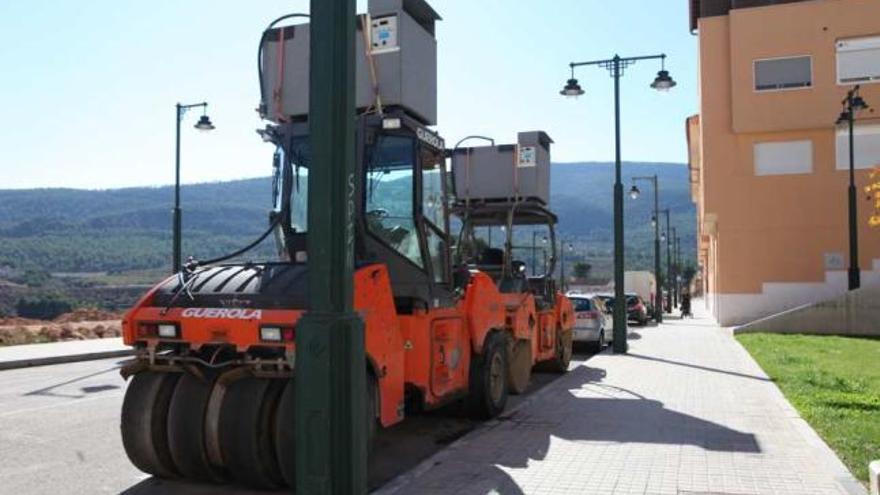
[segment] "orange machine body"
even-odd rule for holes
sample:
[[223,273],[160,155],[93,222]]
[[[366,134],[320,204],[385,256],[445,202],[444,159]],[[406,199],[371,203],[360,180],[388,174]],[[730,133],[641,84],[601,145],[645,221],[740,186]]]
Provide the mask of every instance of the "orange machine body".
[[[426,408],[434,408],[466,395],[468,388],[469,372],[472,355],[480,353],[487,334],[494,330],[509,332],[513,339],[532,339],[534,362],[553,358],[557,327],[564,321],[566,330],[570,327],[571,304],[562,296],[554,310],[536,312],[533,298],[530,294],[501,295],[490,276],[474,270],[462,297],[451,307],[415,311],[411,314],[398,314],[395,308],[389,276],[385,265],[375,264],[358,269],[354,277],[354,306],[365,322],[365,345],[368,363],[379,384],[380,404],[380,421],[385,427],[403,420],[405,389],[410,386],[420,391]],[[138,345],[154,350],[162,342],[183,342],[195,351],[204,345],[233,345],[239,353],[255,347],[284,346],[288,355],[295,356],[295,340],[281,344],[260,341],[260,327],[271,326],[294,330],[305,310],[290,310],[229,308],[164,308],[151,305],[152,290],[126,314],[123,321],[123,335],[126,345]],[[178,339],[166,339],[139,331],[142,325],[173,324],[179,327]]]

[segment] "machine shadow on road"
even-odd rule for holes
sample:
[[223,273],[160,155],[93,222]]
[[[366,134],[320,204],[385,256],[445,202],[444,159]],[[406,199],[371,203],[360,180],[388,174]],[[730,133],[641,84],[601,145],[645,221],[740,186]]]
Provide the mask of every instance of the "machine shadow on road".
[[118,372],[121,366],[114,366],[114,367],[74,378],[58,383],[25,393],[24,396],[39,396],[54,397],[70,399],[77,399],[86,397],[90,394],[121,388],[118,384],[106,384],[90,386],[85,386],[80,388],[81,394],[74,395],[67,393],[59,393],[57,390],[64,387],[112,372]]
[[[500,425],[477,432],[469,437],[466,446],[452,446],[437,459],[437,467],[410,481],[414,487],[437,486],[454,471],[457,479],[479,480],[454,492],[465,494],[499,493],[505,495],[518,495],[526,492],[516,481],[516,470],[536,469],[536,463],[545,460],[554,442],[558,448],[559,441],[666,444],[671,445],[690,445],[711,451],[757,453],[762,452],[754,434],[734,430],[716,423],[668,409],[660,402],[621,388],[603,383],[606,371],[583,365],[572,370],[553,385],[555,393],[543,393],[539,399],[540,407],[533,405],[502,417]],[[390,490],[384,493],[407,493],[412,489],[407,483],[398,491]]]

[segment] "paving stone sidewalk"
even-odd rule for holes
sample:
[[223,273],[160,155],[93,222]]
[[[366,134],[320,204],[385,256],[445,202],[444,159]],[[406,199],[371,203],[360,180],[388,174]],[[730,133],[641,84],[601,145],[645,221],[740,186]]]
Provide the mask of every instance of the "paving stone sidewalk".
[[829,448],[801,418],[743,348],[733,338],[730,330],[721,328],[699,311],[696,319],[669,320],[659,327],[632,328],[630,355],[624,356],[603,353],[573,366],[567,375],[545,387],[518,409],[472,433],[380,490],[378,494],[573,494],[740,495],[763,494],[865,494],[864,490]]

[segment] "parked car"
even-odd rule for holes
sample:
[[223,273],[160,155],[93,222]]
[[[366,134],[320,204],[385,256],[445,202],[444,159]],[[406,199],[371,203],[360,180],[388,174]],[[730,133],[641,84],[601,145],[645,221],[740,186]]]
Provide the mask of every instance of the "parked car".
[[626,294],[627,308],[627,317],[628,321],[634,321],[641,326],[646,326],[649,320],[649,315],[647,306],[639,295],[635,294]]
[[613,324],[609,310],[601,296],[570,293],[568,296],[572,302],[576,318],[573,337],[574,342],[584,342],[590,344],[593,350],[599,352],[613,339],[612,328]]
[[[625,294],[627,305],[627,320],[636,322],[639,326],[646,326],[649,320],[649,314],[648,307],[638,294],[630,293]],[[615,301],[614,297],[609,295],[603,295],[599,297],[605,298],[603,299],[610,312],[613,312]]]

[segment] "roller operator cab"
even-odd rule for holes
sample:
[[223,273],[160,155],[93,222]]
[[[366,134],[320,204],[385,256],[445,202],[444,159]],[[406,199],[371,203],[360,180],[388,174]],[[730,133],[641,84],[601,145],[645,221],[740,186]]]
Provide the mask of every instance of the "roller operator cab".
[[[278,252],[272,261],[192,263],[148,292],[123,318],[124,343],[134,347],[137,355],[121,371],[130,381],[123,404],[121,427],[124,447],[134,466],[157,477],[236,483],[265,488],[295,486],[293,414],[296,388],[310,386],[295,379],[297,321],[308,310],[309,243],[308,208],[332,208],[340,206],[308,198],[310,172],[319,165],[311,162],[307,115],[301,115],[296,93],[276,90],[303,79],[301,72],[288,73],[298,59],[275,65],[296,53],[302,59],[303,26],[267,29],[261,40],[262,115],[271,123],[259,134],[274,147],[271,212],[266,237],[272,236]],[[425,97],[410,93],[404,98],[387,97],[388,105],[358,106],[355,171],[351,183],[355,255],[354,306],[364,320],[366,361],[349,365],[367,368],[365,419],[373,431],[402,421],[406,414],[463,400],[474,417],[491,418],[504,410],[508,394],[524,391],[533,365],[564,371],[571,356],[572,305],[559,293],[538,295],[528,286],[502,288],[503,279],[482,269],[475,259],[460,255],[469,237],[459,235],[469,222],[457,196],[444,140],[429,127],[433,105],[407,102]],[[376,16],[361,18],[362,29],[385,25],[374,20],[397,19],[396,50],[379,45],[363,63],[376,64],[379,83],[386,79],[383,57],[412,58],[406,46],[418,46],[421,53],[432,53],[433,23],[438,17],[423,0],[371,0]],[[359,64],[358,75],[370,72]]]

